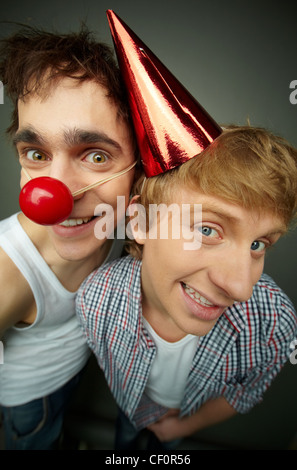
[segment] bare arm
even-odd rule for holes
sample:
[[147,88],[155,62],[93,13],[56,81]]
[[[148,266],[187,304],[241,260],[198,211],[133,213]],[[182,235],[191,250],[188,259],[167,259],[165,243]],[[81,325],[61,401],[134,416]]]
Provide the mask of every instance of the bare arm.
[[160,441],[169,441],[188,436],[198,431],[210,426],[226,420],[233,416],[238,412],[222,397],[214,399],[207,402],[194,414],[190,416],[179,418],[177,410],[172,410],[159,421],[149,426],[148,429],[154,432]]
[[0,264],[1,268],[0,273],[0,338],[2,337],[5,330],[21,321],[31,323],[34,321],[35,315],[35,303],[33,295],[29,285],[20,272],[4,251],[0,248]]

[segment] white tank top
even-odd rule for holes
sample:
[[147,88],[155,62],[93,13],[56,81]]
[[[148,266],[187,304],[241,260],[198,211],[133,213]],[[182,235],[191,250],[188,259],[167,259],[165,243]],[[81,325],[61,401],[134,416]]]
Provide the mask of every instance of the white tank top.
[[172,343],[166,341],[157,334],[145,318],[143,316],[143,321],[144,325],[154,342],[157,350],[156,355],[151,368],[145,391],[148,396],[155,402],[166,407],[179,409],[184,395],[187,379],[195,353],[197,349],[199,338],[189,334],[180,340]]
[[[22,327],[13,327],[6,331],[2,340],[4,348],[4,360],[0,367],[0,404],[7,406],[20,405],[32,400],[49,394],[61,387],[82,369],[86,363],[90,353],[84,339],[75,314],[75,293],[66,290],[51,270],[21,226],[16,214],[0,222],[0,245],[25,277],[33,292],[37,307],[37,313],[35,321],[32,325]],[[110,252],[109,259],[113,256]]]

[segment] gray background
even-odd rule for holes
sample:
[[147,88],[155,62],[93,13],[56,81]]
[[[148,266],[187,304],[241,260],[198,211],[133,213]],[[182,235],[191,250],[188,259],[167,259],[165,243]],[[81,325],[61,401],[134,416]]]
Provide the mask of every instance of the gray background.
[[[19,22],[62,31],[77,30],[82,19],[95,32],[100,40],[112,44],[105,12],[108,8],[113,9],[140,37],[167,66],[219,123],[245,124],[248,118],[252,124],[266,127],[280,134],[297,146],[297,106],[289,102],[291,80],[297,80],[296,51],[297,38],[296,17],[297,7],[294,1],[260,1],[210,0],[206,1],[120,0],[52,0],[46,3],[35,0],[11,0],[1,9],[0,20]],[[18,209],[19,179],[19,165],[5,133],[9,121],[10,107],[7,99],[0,107],[0,178],[0,219],[4,218]],[[265,269],[288,294],[297,306],[297,295],[295,287],[296,261],[296,233],[285,238],[269,255]],[[0,34],[4,35],[13,30],[12,25],[0,24]]]
[[[51,0],[45,3],[38,0],[10,0],[1,8],[0,20],[14,21],[62,31],[77,30],[82,19],[95,32],[100,40],[112,44],[105,11],[110,8],[119,15],[167,66],[219,123],[224,124],[245,124],[248,118],[252,125],[262,126],[280,134],[297,146],[296,124],[297,120],[297,106],[290,103],[290,82],[297,79],[296,53],[297,37],[296,19],[297,7],[296,1],[254,0],[245,1],[225,0],[192,1],[188,0],[108,0]],[[18,210],[19,179],[19,166],[13,150],[4,134],[9,122],[10,108],[7,98],[0,108],[0,179],[0,219]],[[297,231],[287,236],[269,253],[265,269],[287,293],[297,307],[296,276],[296,249]],[[297,369],[290,365],[290,381],[285,387],[290,396],[283,397],[282,401],[288,401],[296,393],[290,388],[296,384]],[[12,26],[5,24],[0,26],[1,36],[13,30]],[[291,412],[291,403],[286,410],[288,417]],[[285,413],[277,406],[279,416]],[[253,430],[259,427],[259,420]]]

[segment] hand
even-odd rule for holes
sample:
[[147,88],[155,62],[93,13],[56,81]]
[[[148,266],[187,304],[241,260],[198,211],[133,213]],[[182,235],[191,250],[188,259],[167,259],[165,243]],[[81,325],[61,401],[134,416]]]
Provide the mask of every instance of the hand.
[[181,438],[186,436],[190,432],[187,432],[187,425],[186,427],[187,418],[179,418],[179,410],[175,409],[171,409],[158,421],[146,427],[155,434],[158,439],[162,442],[166,442]]
[[228,403],[224,397],[219,397],[208,401],[201,406],[194,414],[180,418],[179,415],[179,410],[172,409],[158,421],[149,426],[148,429],[154,433],[160,441],[166,442],[188,436],[200,430],[229,419],[237,413],[235,409]]

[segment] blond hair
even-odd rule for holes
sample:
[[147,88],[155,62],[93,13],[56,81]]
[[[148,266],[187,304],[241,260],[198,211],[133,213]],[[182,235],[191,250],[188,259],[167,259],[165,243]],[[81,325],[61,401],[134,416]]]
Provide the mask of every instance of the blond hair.
[[[241,206],[249,210],[255,210],[273,213],[282,219],[287,227],[296,216],[297,202],[297,150],[281,137],[275,135],[264,129],[247,126],[242,127],[234,126],[229,126],[222,133],[209,147],[200,154],[175,169],[154,177],[146,179],[142,176],[134,187],[133,192],[140,195],[138,203],[144,205],[147,215],[149,204],[171,203],[177,190],[182,187],[198,191],[208,195],[219,197],[227,201]],[[128,250],[133,256],[141,257],[141,247],[133,240]]]

